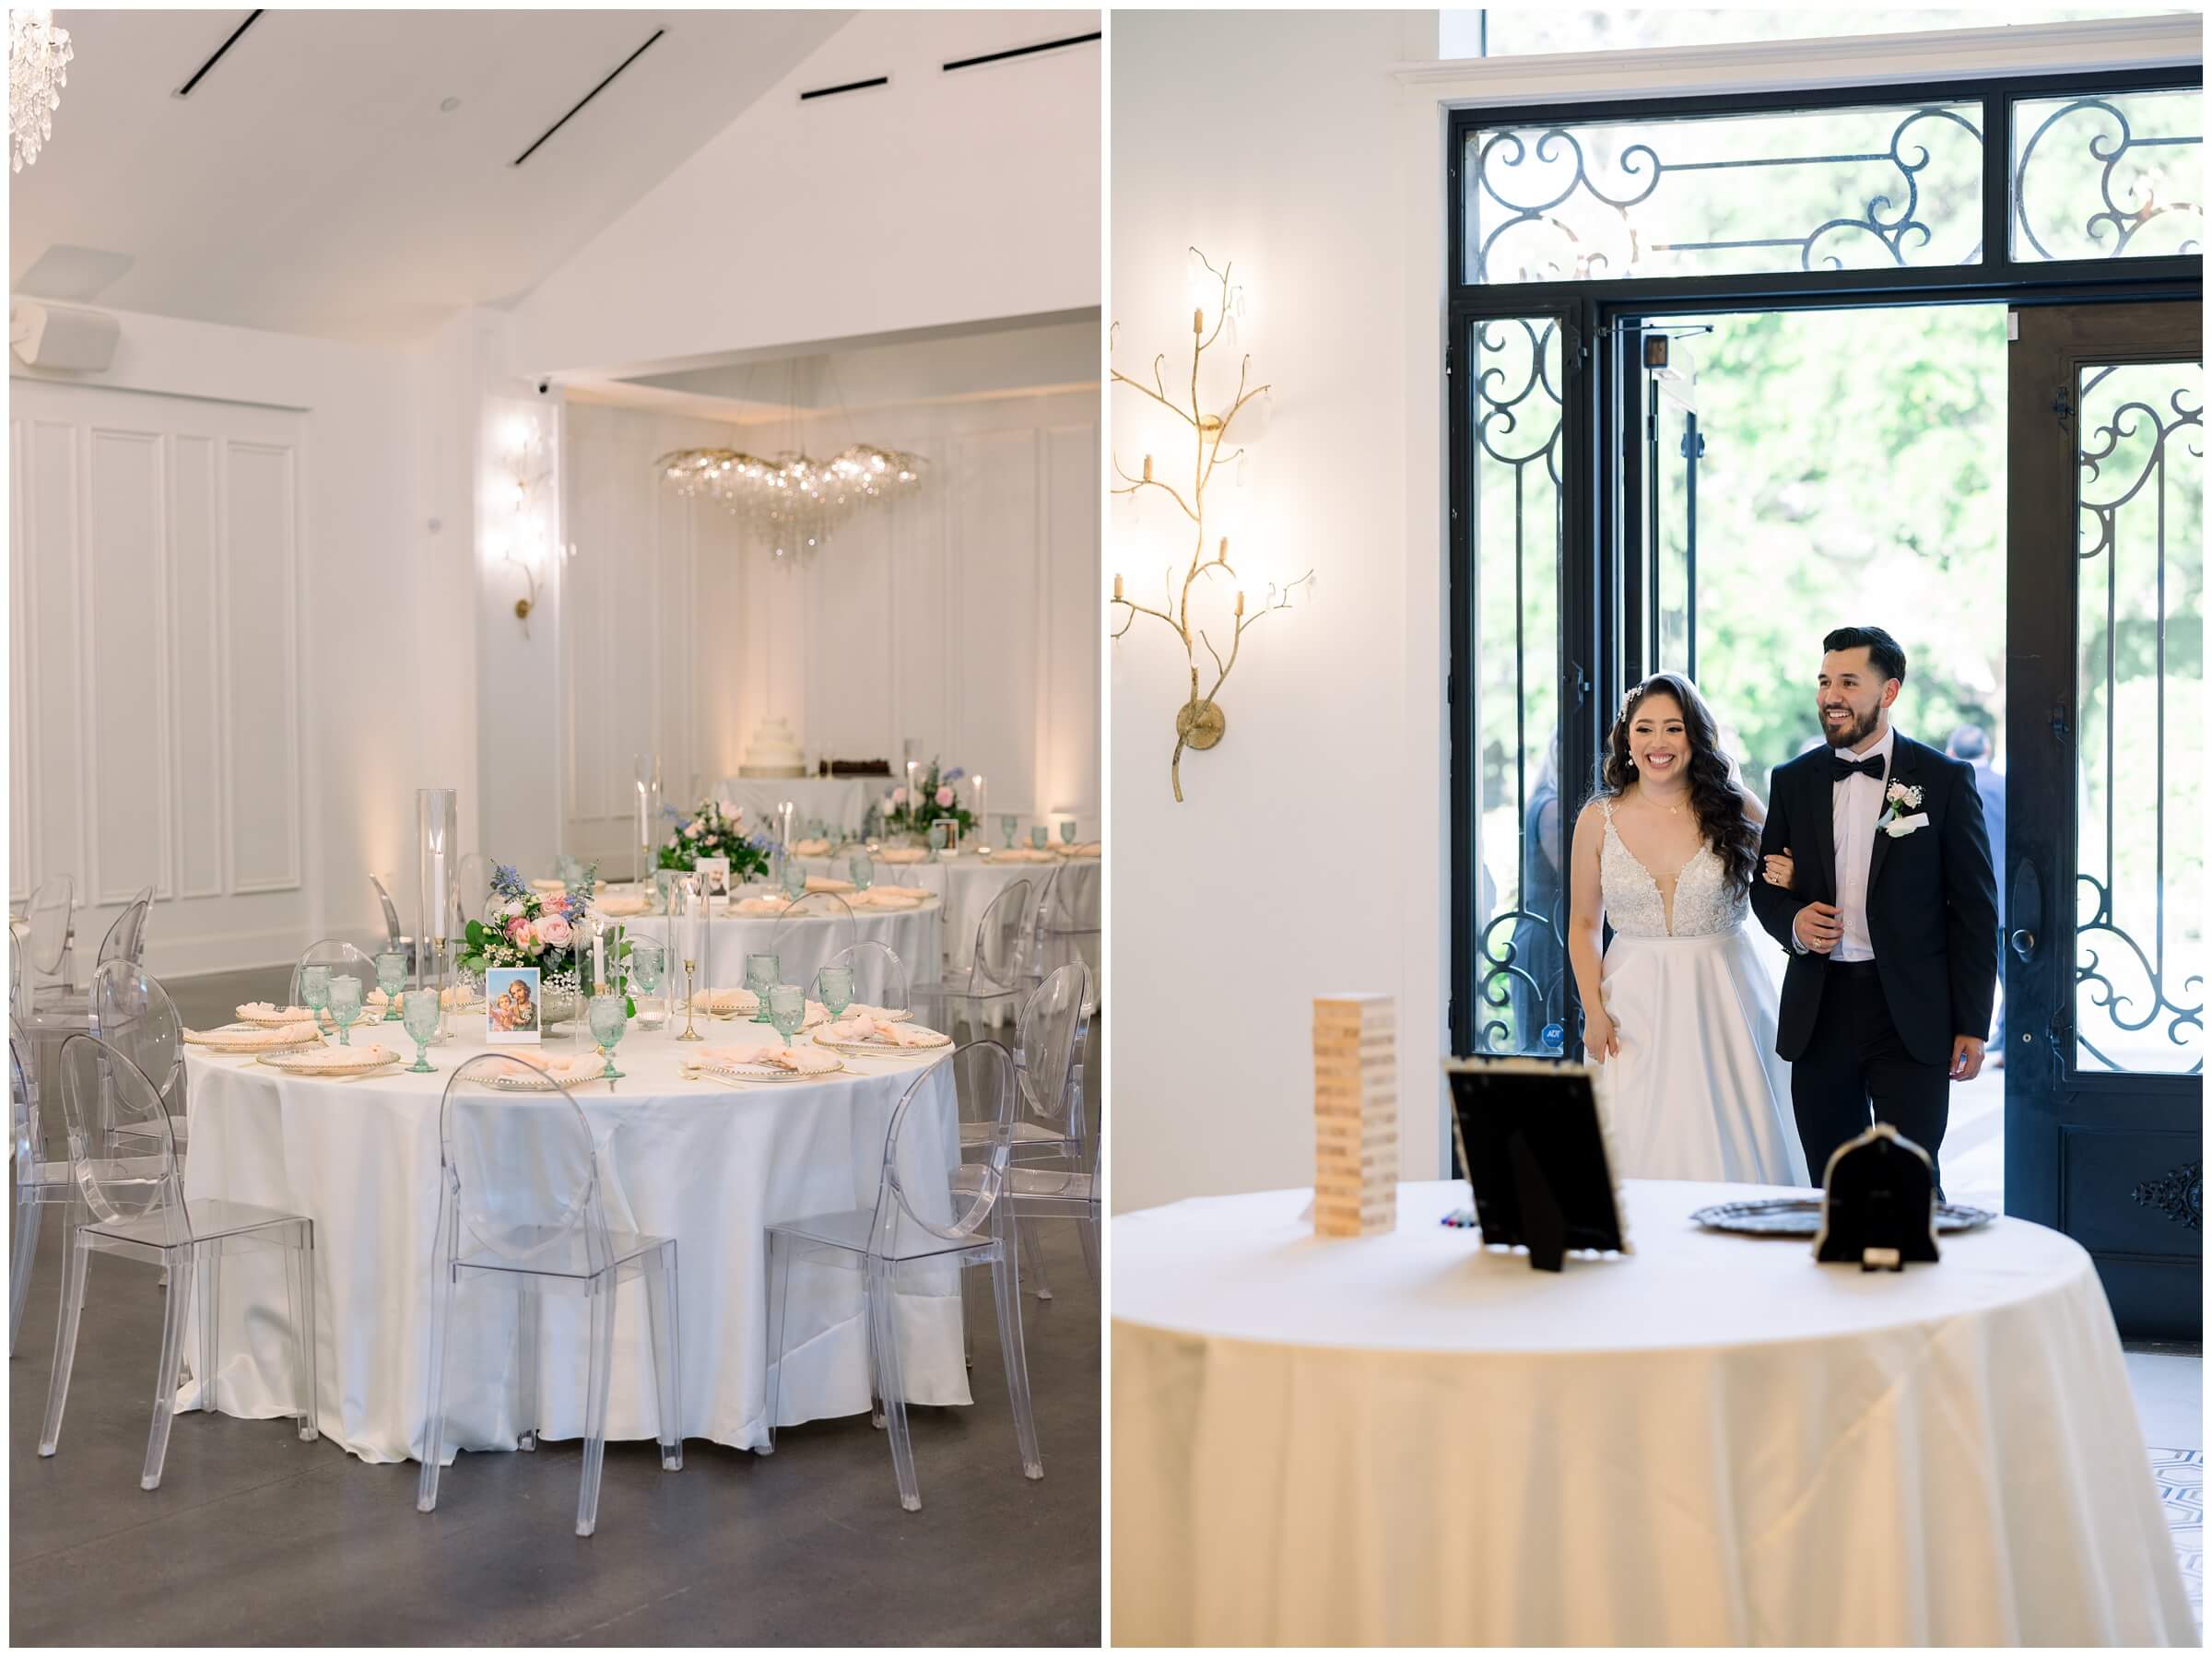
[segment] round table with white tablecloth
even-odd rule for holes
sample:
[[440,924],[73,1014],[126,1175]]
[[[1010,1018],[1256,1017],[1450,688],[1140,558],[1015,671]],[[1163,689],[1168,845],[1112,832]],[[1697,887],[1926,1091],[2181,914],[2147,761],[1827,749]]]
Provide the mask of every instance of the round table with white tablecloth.
[[890,785],[887,779],[807,777],[790,779],[724,778],[716,786],[716,797],[741,806],[747,833],[774,832],[781,802],[793,803],[794,819],[802,825],[812,819],[833,824],[849,833],[858,832],[870,804]]
[[1112,1627],[1124,1644],[1684,1645],[2197,1644],[2198,1639],[2148,1466],[2114,1326],[2088,1254],[2065,1236],[2017,1219],[1941,1240],[1942,1263],[1897,1275],[1814,1264],[1806,1241],[1708,1234],[1688,1219],[1700,1205],[1763,1194],[1756,1187],[1628,1181],[1623,1194],[1632,1254],[1575,1258],[1557,1275],[1439,1220],[1470,1200],[1464,1181],[1401,1185],[1394,1233],[1346,1240],[1313,1236],[1304,1189],[1182,1202],[1112,1221]]
[[[622,1080],[572,1089],[601,1147],[608,1225],[677,1239],[684,1435],[742,1449],[767,1444],[766,1226],[876,1204],[890,1112],[919,1068],[933,1071],[923,1107],[942,1119],[925,1138],[942,1168],[905,1170],[917,1191],[958,1162],[957,1117],[949,1068],[935,1058],[844,1058],[848,1070],[820,1081],[735,1086],[681,1077],[679,1065],[701,1048],[633,1028],[617,1049]],[[439,1112],[450,1072],[484,1048],[480,1017],[429,1051],[438,1075],[393,1072],[348,1081],[292,1077],[253,1062],[188,1049],[188,1197],[223,1197],[310,1216],[315,1224],[320,1430],[369,1462],[418,1459],[422,1451],[432,1251],[440,1182]],[[794,1265],[779,1424],[860,1413],[870,1406],[867,1347],[859,1272]],[[283,1263],[267,1252],[224,1258],[215,1384],[218,1409],[251,1418],[291,1414],[294,1394]],[[449,1389],[447,1448],[514,1448],[516,1300],[472,1279],[453,1327],[461,1343]],[[918,1402],[968,1402],[957,1286],[948,1272],[907,1268],[900,1275],[900,1311],[907,1395]],[[542,1438],[582,1437],[587,1333],[582,1298],[544,1296],[537,1353]],[[618,1297],[608,1438],[659,1437],[642,1289],[627,1284]],[[395,1023],[358,1028],[354,1036],[414,1054]],[[746,1026],[715,1025],[706,1045],[747,1043]],[[179,1408],[199,1405],[197,1380],[180,1395]],[[195,1308],[189,1368],[200,1376]]]
[[[904,864],[877,860],[874,873],[879,881],[925,887],[942,896],[945,958],[949,970],[963,972],[972,960],[977,932],[989,904],[1017,879],[1029,881],[1032,903],[1040,898],[1055,869],[1062,870],[1061,880],[1074,884],[1070,912],[1096,917],[1100,912],[1101,860],[1046,852],[1044,862],[1009,860],[1000,852],[987,858],[963,851],[952,858]],[[806,873],[847,877],[850,853],[798,860]]]
[[[872,941],[888,945],[899,957],[912,982],[934,980],[942,950],[940,924],[943,905],[934,898],[913,910],[880,911],[856,909],[849,938],[841,917],[806,914],[792,922],[777,943],[779,922],[774,916],[735,914],[717,899],[709,920],[706,958],[700,964],[699,983],[703,988],[736,987],[744,983],[747,954],[770,952],[772,944],[781,958],[782,981],[812,989],[815,975],[847,942]],[[667,919],[648,915],[621,920],[632,937],[668,941]],[[681,960],[671,960],[673,994],[680,994]]]

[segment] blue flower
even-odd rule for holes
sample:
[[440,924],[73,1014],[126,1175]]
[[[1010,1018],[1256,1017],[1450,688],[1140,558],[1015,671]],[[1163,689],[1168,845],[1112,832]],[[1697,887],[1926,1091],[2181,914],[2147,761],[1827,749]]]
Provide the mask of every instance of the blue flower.
[[956,767],[949,770],[943,773],[940,781],[941,784],[948,784],[956,782],[965,776],[964,768]]

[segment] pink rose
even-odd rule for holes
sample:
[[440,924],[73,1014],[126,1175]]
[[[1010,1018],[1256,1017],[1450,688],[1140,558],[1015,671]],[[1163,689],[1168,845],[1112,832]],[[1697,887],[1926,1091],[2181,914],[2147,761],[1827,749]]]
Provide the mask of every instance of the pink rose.
[[935,797],[936,805],[940,807],[949,807],[953,805],[955,797],[954,791],[949,785],[938,787]]
[[893,790],[889,797],[891,805],[895,808],[904,805],[906,798],[906,791],[904,787],[898,787]]
[[542,917],[535,923],[536,935],[547,947],[558,949],[566,947],[571,940],[571,925],[563,914],[555,913]]
[[701,822],[695,820],[685,827],[684,832],[687,837],[693,839],[698,839],[701,835],[703,826]]
[[519,915],[511,919],[507,929],[510,942],[519,947],[526,944],[531,936],[531,922]]

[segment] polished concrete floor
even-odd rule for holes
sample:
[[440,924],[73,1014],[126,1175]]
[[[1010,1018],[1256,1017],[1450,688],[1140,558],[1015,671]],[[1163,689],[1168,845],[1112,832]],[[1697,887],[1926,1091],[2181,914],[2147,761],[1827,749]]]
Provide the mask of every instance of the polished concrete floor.
[[[59,1298],[60,1228],[44,1226],[21,1341],[10,1365],[9,1636],[13,1644],[643,1644],[1098,1645],[1100,1634],[1100,1310],[1070,1225],[1043,1228],[1052,1301],[1025,1296],[1024,1322],[1045,1479],[1021,1477],[993,1319],[979,1319],[973,1406],[910,1412],[924,1510],[900,1509],[886,1438],[862,1416],[786,1429],[772,1458],[688,1441],[682,1473],[664,1474],[651,1444],[609,1444],[595,1536],[572,1534],[580,1447],[550,1443],[534,1455],[464,1455],[445,1475],[434,1514],[414,1510],[416,1464],[368,1466],[328,1441],[300,1443],[288,1421],[178,1416],[159,1490],[139,1490],[159,1348],[161,1296],[152,1269],[106,1259],[95,1263],[59,1454],[36,1456]],[[172,982],[187,1023],[216,1022],[237,1002],[283,991],[261,973]],[[1097,1110],[1096,1028],[1087,1085]]]

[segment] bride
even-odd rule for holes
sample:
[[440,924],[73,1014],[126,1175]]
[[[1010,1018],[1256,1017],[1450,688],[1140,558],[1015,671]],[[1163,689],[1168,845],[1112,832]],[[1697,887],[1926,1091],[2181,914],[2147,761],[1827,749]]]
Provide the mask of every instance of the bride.
[[[1591,1061],[1605,1067],[1600,1084],[1622,1177],[1797,1185],[1809,1184],[1792,1106],[1787,1064],[1775,1054],[1778,1006],[1774,987],[1757,953],[1767,940],[1746,928],[1750,884],[1758,876],[1763,806],[1736,782],[1706,704],[1687,677],[1662,672],[1632,690],[1606,741],[1599,792],[1577,817],[1572,849],[1569,953],[1585,1015],[1584,1040]],[[1790,871],[1772,859],[1766,877],[1786,884]],[[1600,958],[1601,923],[1607,921],[1616,934]]]

